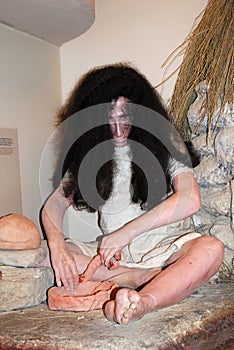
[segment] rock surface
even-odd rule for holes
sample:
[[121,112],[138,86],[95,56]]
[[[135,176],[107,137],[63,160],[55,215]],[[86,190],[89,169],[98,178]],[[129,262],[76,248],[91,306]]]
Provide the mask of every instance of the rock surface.
[[0,249],[18,250],[25,249],[32,249],[40,247],[41,241],[40,234],[37,227],[33,222],[23,215],[13,213],[0,218]]
[[36,248],[38,249],[24,250],[4,250],[0,249],[0,265],[5,265],[19,267],[35,267],[39,264],[45,259],[46,255],[46,251],[42,248]]
[[224,262],[228,264],[230,269],[234,275],[234,199],[234,109],[234,104],[227,104],[220,115],[218,108],[212,117],[209,138],[207,133],[208,121],[207,115],[203,119],[203,103],[207,96],[207,88],[205,82],[201,82],[196,88],[197,98],[190,107],[187,115],[190,128],[193,136],[192,141],[195,150],[200,157],[200,163],[194,170],[195,176],[199,185],[201,196],[201,210],[193,216],[195,229],[197,231],[207,235],[213,235],[218,238],[223,242],[225,247]]
[[200,161],[200,163],[194,170],[196,179],[199,185],[204,188],[210,188],[212,185],[214,188],[224,186],[227,184],[228,180],[227,176],[226,176],[221,172],[219,167],[218,166],[216,158],[213,156],[209,156],[204,158]]
[[118,325],[110,322],[104,317],[102,310],[86,312],[57,312],[49,310],[45,304],[26,309],[0,313],[0,349],[55,350],[142,350],[233,350],[234,338],[233,328],[234,320],[234,304],[233,300],[234,284],[208,284],[202,287],[195,293],[184,301],[174,306],[152,312],[139,321],[132,322],[129,326]]
[[37,305],[46,300],[46,293],[49,287],[51,287],[54,283],[53,270],[50,268],[46,268],[42,267],[38,268],[24,268],[5,266],[0,266],[0,270],[2,273],[2,277],[0,280],[0,311],[4,311],[11,310],[28,307],[32,306]]
[[231,208],[230,207],[231,195],[229,187],[228,187],[224,189],[220,188],[213,188],[213,190],[207,189],[203,189],[201,192],[201,199],[202,207],[213,216],[217,219],[221,216],[225,216],[230,217],[230,212]]
[[[234,261],[234,235],[233,231],[231,227],[230,221],[226,219],[227,220],[222,219],[224,220],[219,220],[214,223],[212,227],[211,225],[210,231],[209,231],[211,235],[221,240],[224,245],[225,253],[225,261],[228,265],[233,272]],[[232,271],[233,278],[234,276],[234,271],[233,273]]]

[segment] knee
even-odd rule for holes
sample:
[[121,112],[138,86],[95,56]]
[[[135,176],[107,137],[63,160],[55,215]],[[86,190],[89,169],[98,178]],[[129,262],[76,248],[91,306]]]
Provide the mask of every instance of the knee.
[[222,242],[218,239],[214,237],[208,236],[203,236],[199,238],[199,239],[202,244],[204,250],[205,249],[206,250],[214,264],[220,266],[221,262],[222,263],[224,255],[224,246]]

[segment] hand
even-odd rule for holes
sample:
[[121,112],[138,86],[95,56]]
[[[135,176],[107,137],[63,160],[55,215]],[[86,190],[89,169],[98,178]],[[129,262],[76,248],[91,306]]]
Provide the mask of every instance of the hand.
[[50,244],[51,261],[54,271],[55,275],[56,283],[58,287],[64,286],[65,290],[74,290],[78,285],[78,281],[79,275],[74,258],[66,246],[65,242],[61,242],[57,243]]
[[111,269],[118,267],[119,265],[118,261],[121,259],[121,252],[124,247],[129,243],[129,239],[126,237],[126,233],[123,234],[122,232],[118,230],[108,235],[105,235],[102,239],[100,246],[99,253],[101,257],[102,263],[104,265]]

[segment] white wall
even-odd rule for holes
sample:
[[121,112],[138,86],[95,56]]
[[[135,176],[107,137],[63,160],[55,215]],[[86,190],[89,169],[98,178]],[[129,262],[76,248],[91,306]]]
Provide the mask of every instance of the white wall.
[[[82,74],[92,67],[99,65],[121,61],[126,61],[133,62],[150,80],[155,85],[161,82],[164,71],[161,67],[166,59],[184,40],[191,29],[195,18],[198,16],[207,4],[207,0],[111,0],[96,0],[95,4],[96,14],[95,24],[85,33],[81,36],[65,44],[61,48],[61,67],[62,89],[63,97],[66,97],[74,83]],[[161,94],[166,100],[171,94],[175,78],[165,85]],[[180,60],[176,62],[179,64]]]
[[[164,71],[161,67],[167,58],[185,39],[192,27],[195,19],[206,6],[208,0],[112,0],[95,0],[96,17],[94,25],[83,35],[63,45],[60,50],[61,62],[62,95],[64,99],[80,76],[94,66],[124,61],[132,62],[136,66],[147,76],[154,86],[162,81]],[[77,237],[82,240],[89,240],[97,234],[96,215],[79,214],[70,207],[65,217],[65,231],[73,238]],[[176,76],[158,90],[166,101],[171,95]],[[181,57],[175,63],[172,69],[181,63]]]
[[[81,75],[93,66],[122,61],[129,61],[134,63],[149,79],[155,85],[161,82],[164,71],[161,66],[170,53],[183,41],[190,30],[195,18],[207,4],[207,0],[95,0],[96,19],[94,25],[83,35],[63,45],[59,48],[0,24],[0,45],[1,49],[0,62],[0,104],[1,108],[0,127],[13,128],[18,128],[23,209],[24,214],[38,224],[38,214],[42,203],[39,188],[39,167],[43,148],[46,143],[53,128],[55,110],[60,104],[60,86],[62,90],[62,95],[64,99],[75,82]],[[77,230],[77,226],[73,224],[73,234],[79,233],[80,238],[89,240],[91,235],[96,232],[94,224],[96,217],[90,220],[84,212],[81,221],[81,229]],[[171,96],[175,78],[163,87],[162,96],[166,99]],[[48,169],[48,178],[52,170]],[[73,216],[78,216],[73,210]],[[61,72],[61,84],[60,81],[60,68]],[[60,53],[61,67],[59,60]]]
[[38,214],[42,203],[39,188],[39,169],[41,156],[43,148],[53,128],[55,110],[60,106],[61,96],[59,48],[0,24],[0,45],[1,49],[0,62],[0,105],[1,109],[0,120],[0,127],[18,129],[19,152],[23,209],[23,214],[32,220],[38,225]]

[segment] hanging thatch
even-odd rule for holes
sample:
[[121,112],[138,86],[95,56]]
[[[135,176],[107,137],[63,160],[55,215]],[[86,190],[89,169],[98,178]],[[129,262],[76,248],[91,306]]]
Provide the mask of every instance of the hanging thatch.
[[205,81],[208,88],[206,100],[204,102],[204,113],[203,118],[207,116],[208,122],[207,133],[209,134],[212,119],[219,102],[219,117],[226,103],[233,103],[234,67],[233,50],[234,44],[233,40],[234,34],[234,0],[209,0],[199,23],[181,46],[177,50],[177,56],[184,54],[184,56],[178,75],[171,101],[170,109],[175,125],[186,140],[190,138],[190,131],[187,120],[187,115],[188,109],[194,99],[195,88],[200,81]]

